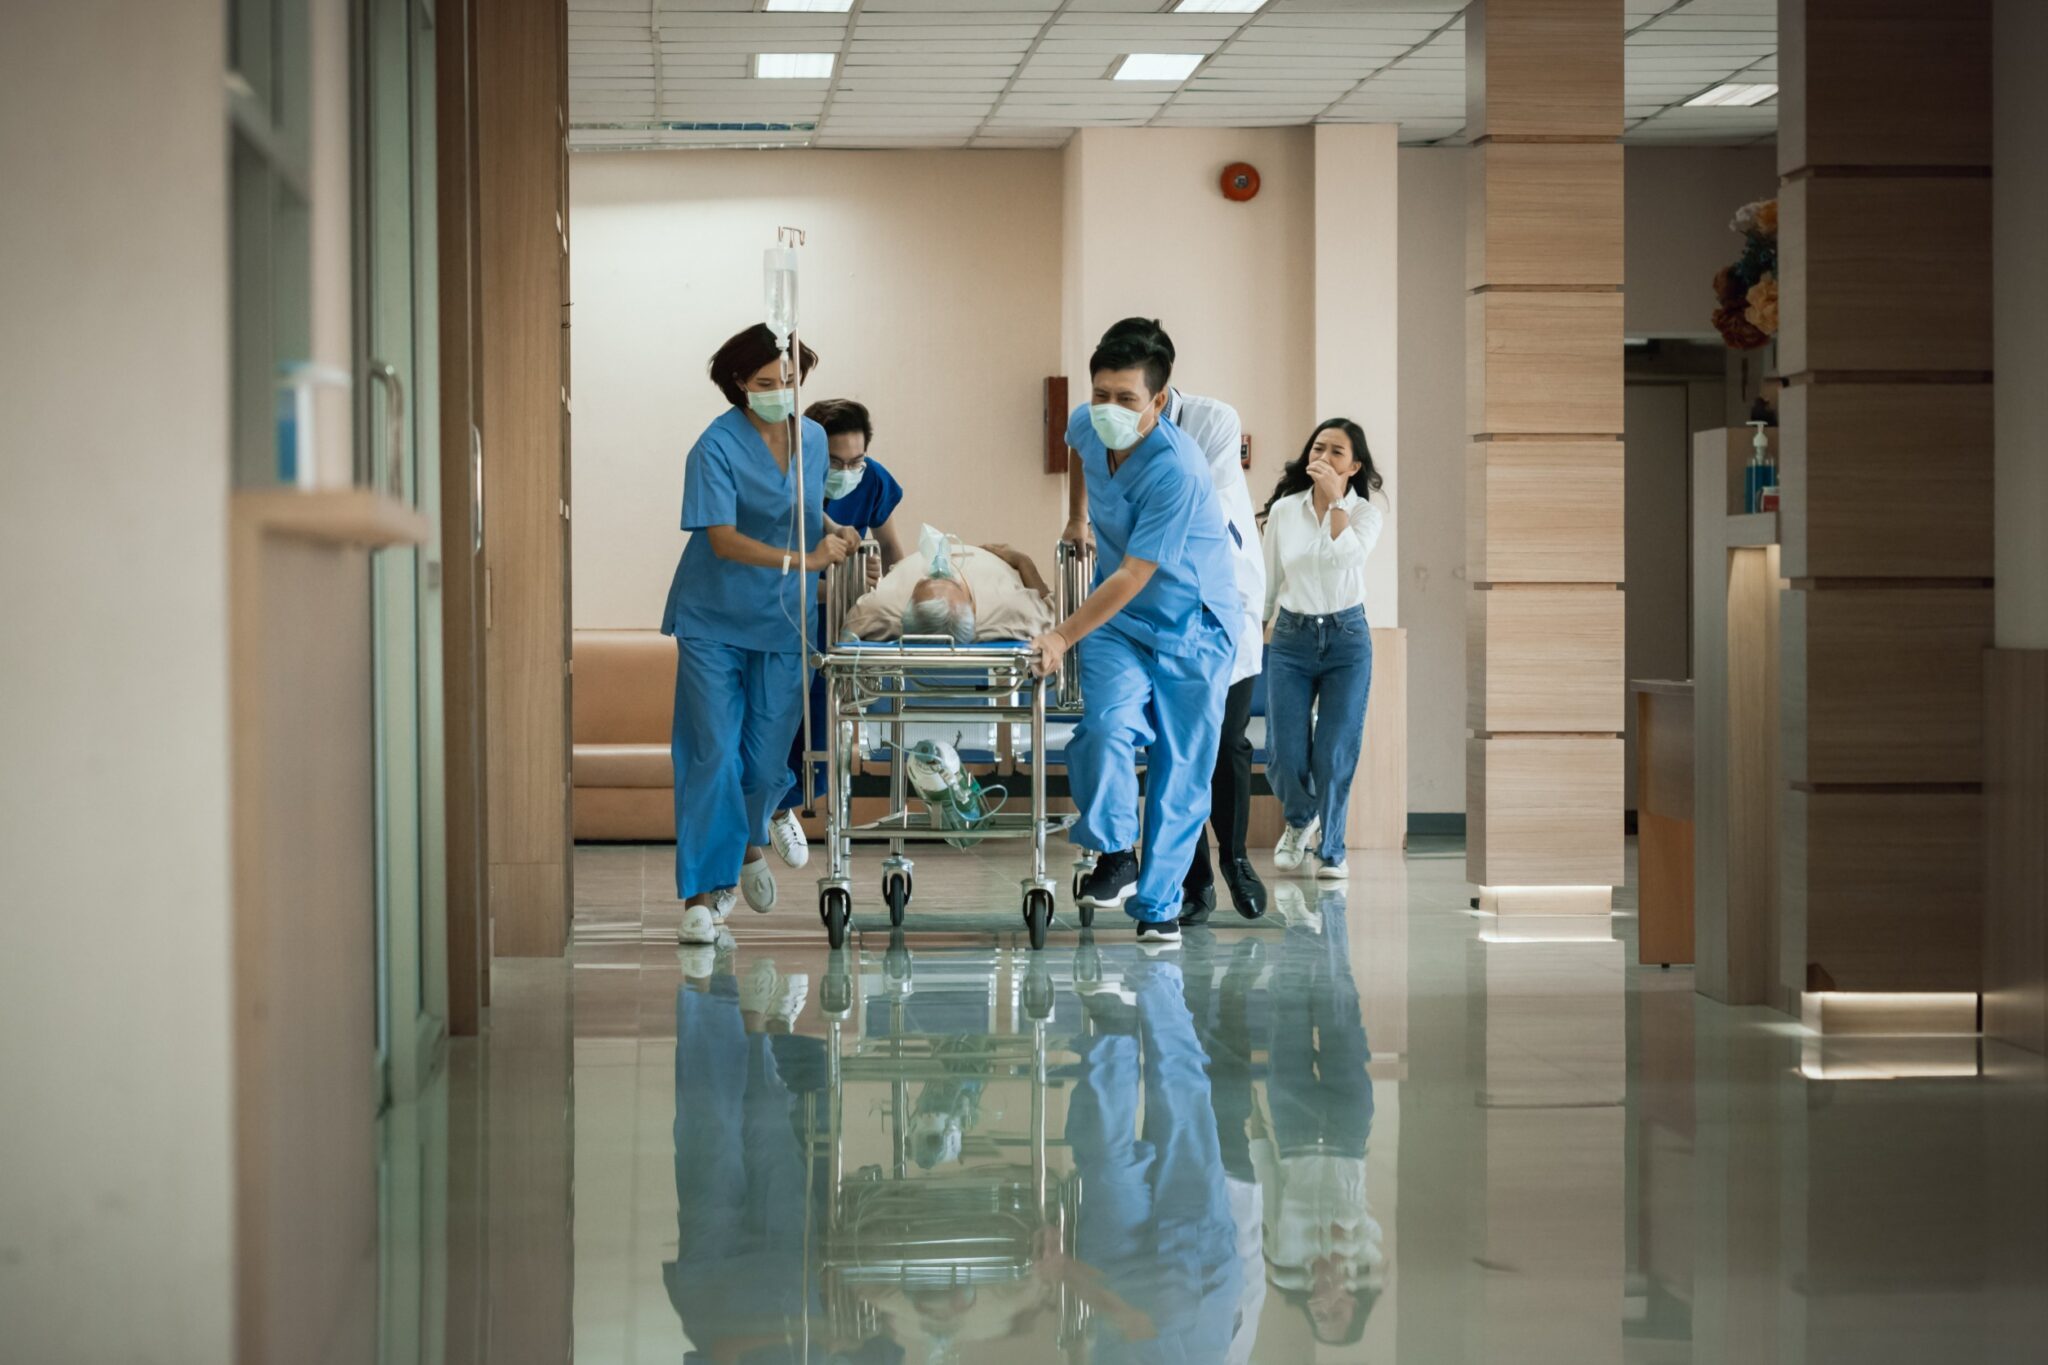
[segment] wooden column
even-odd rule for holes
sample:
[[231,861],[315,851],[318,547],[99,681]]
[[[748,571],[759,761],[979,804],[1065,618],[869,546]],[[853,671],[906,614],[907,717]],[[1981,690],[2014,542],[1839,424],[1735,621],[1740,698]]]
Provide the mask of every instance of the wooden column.
[[485,557],[487,830],[492,951],[501,956],[553,956],[565,948],[570,906],[568,747],[568,562],[566,256],[566,17],[559,0],[497,0],[476,11],[484,506],[488,529]]
[[1468,504],[1471,593],[1469,600],[1468,879],[1480,885],[1483,903],[1502,913],[1605,913],[1623,873],[1623,444],[1622,156],[1623,8],[1620,0],[1478,0],[1467,13],[1468,134],[1472,141],[1468,222]]
[[1976,991],[1981,981],[1983,651],[1991,638],[1992,512],[1989,27],[1988,0],[1781,0],[1780,246],[1783,491],[1783,764],[1786,784],[1781,867],[1785,943],[1807,990]]

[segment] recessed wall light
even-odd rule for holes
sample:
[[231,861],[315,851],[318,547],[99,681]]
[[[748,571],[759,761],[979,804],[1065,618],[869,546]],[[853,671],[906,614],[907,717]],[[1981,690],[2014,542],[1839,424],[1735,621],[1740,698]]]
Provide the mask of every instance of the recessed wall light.
[[853,0],[768,0],[765,7],[768,12],[847,12],[850,8]]
[[1180,0],[1173,13],[1249,13],[1260,9],[1266,0]]
[[760,53],[755,56],[755,77],[767,79],[830,79],[837,53]]
[[1685,102],[1686,107],[1737,106],[1753,106],[1777,96],[1779,88],[1777,84],[1723,84]]
[[1205,58],[1202,54],[1154,53],[1131,53],[1124,57],[1114,74],[1114,79],[1129,81],[1180,82],[1186,80]]

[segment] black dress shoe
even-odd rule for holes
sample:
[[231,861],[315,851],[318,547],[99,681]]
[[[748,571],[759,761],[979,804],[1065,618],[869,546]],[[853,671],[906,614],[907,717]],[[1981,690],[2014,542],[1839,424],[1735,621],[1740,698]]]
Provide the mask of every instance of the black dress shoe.
[[1184,886],[1183,901],[1178,923],[1184,927],[1192,927],[1205,923],[1214,912],[1216,901],[1214,883]]
[[1234,907],[1241,916],[1247,919],[1257,919],[1263,916],[1267,907],[1267,895],[1265,886],[1248,858],[1240,856],[1225,863],[1222,877],[1230,890]]

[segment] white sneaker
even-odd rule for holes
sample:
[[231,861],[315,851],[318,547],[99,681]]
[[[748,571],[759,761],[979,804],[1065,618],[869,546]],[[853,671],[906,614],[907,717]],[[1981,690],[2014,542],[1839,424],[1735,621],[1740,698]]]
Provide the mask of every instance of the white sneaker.
[[784,977],[780,994],[771,1011],[771,1015],[793,1029],[807,1002],[810,986],[809,975],[801,973],[793,973]]
[[777,898],[777,886],[767,859],[763,857],[743,864],[740,883],[740,889],[751,909],[757,912],[766,913],[774,908]]
[[684,909],[678,932],[678,944],[711,946],[717,943],[720,930],[720,924],[711,906],[699,903],[688,905]]
[[797,869],[807,863],[809,855],[807,838],[796,810],[792,808],[778,813],[771,821],[770,831],[772,843],[777,855],[786,866]]
[[1315,828],[1313,820],[1308,827],[1300,828],[1289,826],[1283,832],[1276,846],[1274,856],[1276,867],[1284,871],[1295,871],[1301,866]]
[[1319,855],[1312,855],[1315,868],[1314,875],[1317,880],[1328,881],[1348,881],[1348,869],[1345,861],[1328,861]]

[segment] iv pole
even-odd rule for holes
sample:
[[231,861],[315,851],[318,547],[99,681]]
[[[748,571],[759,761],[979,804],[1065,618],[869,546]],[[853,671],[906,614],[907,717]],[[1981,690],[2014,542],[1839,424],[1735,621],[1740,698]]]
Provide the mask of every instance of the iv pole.
[[[777,246],[768,250],[765,257],[764,290],[768,326],[776,335],[784,373],[792,388],[793,402],[789,419],[789,454],[795,489],[794,525],[796,555],[800,580],[798,622],[800,653],[800,698],[803,759],[800,764],[801,804],[807,811],[813,808],[811,751],[813,743],[809,682],[810,656],[809,627],[815,607],[815,594],[803,591],[810,578],[802,563],[808,552],[806,484],[802,440],[802,348],[798,323],[796,249],[806,243],[803,229],[784,226],[777,229]],[[789,287],[785,298],[778,289],[778,276],[785,276]]]

